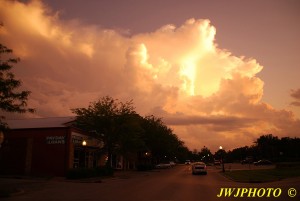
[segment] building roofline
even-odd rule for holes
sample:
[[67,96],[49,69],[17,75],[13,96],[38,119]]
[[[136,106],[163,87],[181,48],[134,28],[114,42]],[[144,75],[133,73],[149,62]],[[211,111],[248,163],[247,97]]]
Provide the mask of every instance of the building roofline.
[[56,128],[73,127],[69,125],[72,122],[76,120],[76,117],[74,116],[69,116],[67,117],[54,117],[38,118],[18,119],[10,120],[6,120],[6,122],[8,125],[9,129],[28,129],[47,128]]

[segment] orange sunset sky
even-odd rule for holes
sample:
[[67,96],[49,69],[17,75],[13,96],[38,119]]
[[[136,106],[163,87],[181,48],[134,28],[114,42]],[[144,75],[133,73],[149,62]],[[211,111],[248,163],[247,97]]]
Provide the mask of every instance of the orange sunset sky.
[[226,1],[216,0],[205,1],[191,0],[174,1],[170,0],[46,0],[24,1],[0,0],[0,20],[4,25],[0,30],[0,42],[14,50],[14,55],[21,58],[21,62],[14,66],[14,72],[17,78],[22,80],[23,88],[32,92],[28,103],[30,107],[36,108],[36,113],[19,116],[7,114],[8,119],[17,118],[71,116],[70,108],[87,107],[89,103],[107,95],[122,101],[133,100],[137,112],[142,115],[152,114],[163,119],[185,143],[191,149],[199,149],[205,146],[214,151],[221,145],[226,150],[252,144],[260,135],[272,133],[277,136],[300,137],[300,39],[300,0],[258,0],[244,1],[230,0]]

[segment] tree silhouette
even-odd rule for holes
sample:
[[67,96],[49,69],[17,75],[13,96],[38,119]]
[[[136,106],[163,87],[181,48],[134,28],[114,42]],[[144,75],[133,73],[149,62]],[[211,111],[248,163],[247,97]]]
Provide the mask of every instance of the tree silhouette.
[[164,123],[161,118],[158,118],[152,115],[150,115],[143,118],[142,127],[144,129],[143,136],[144,141],[147,148],[151,153],[155,163],[171,161],[178,160],[182,161],[188,157],[188,149],[184,146],[184,142],[178,139],[177,135],[173,133],[172,129],[168,128]]
[[103,141],[104,145],[104,150],[108,156],[108,161],[107,165],[111,167],[112,161],[112,154],[120,152],[124,155],[131,155],[129,153],[137,150],[139,146],[142,146],[142,140],[140,139],[140,135],[141,129],[138,124],[135,123],[139,117],[135,111],[131,101],[123,103],[111,97],[107,96],[102,98],[97,101],[93,102],[86,108],[76,108],[71,111],[77,115],[76,126],[90,132],[93,132],[96,136]]
[[[16,113],[34,112],[34,109],[27,107],[28,96],[32,93],[29,91],[16,90],[21,86],[21,81],[16,79],[15,80],[15,75],[11,71],[13,64],[19,63],[20,59],[18,58],[10,58],[9,56],[13,51],[0,43],[0,111]],[[7,125],[4,121],[5,117],[1,115],[0,118],[0,130],[6,129]]]
[[263,135],[258,138],[255,143],[256,143],[261,156],[264,158],[272,159],[278,156],[279,154],[278,146],[280,141],[277,136],[273,136],[272,134],[267,134],[269,135]]
[[213,156],[210,150],[208,150],[210,149],[204,146],[200,151],[198,154],[199,154],[200,160],[207,162],[208,162],[212,161],[213,157]]

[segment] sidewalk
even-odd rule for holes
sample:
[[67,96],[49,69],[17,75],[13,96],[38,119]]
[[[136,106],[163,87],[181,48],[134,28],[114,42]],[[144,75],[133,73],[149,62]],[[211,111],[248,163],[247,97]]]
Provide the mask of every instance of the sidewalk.
[[19,176],[13,175],[6,176],[8,175],[0,175],[0,198],[14,196],[22,194],[28,191],[30,191],[42,188],[50,181],[63,182],[86,183],[100,183],[108,179],[127,179],[143,174],[147,175],[147,172],[129,171],[115,171],[113,176],[100,177],[96,177],[80,179],[69,180],[64,177],[55,177],[51,178],[41,177]]
[[41,188],[43,184],[47,182],[49,179],[44,178],[40,178],[24,176],[2,176],[1,174],[0,179],[0,198],[3,197],[9,197],[19,195],[24,193],[25,191],[25,189],[29,189],[34,190]]

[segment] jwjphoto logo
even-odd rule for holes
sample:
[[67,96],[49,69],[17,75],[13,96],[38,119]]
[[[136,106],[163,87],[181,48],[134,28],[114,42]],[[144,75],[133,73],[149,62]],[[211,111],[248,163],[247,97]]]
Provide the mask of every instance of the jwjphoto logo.
[[[217,194],[217,197],[257,197],[261,198],[264,197],[268,198],[272,197],[276,198],[280,196],[282,193],[282,189],[280,188],[221,188],[219,194]],[[296,190],[292,188],[288,191],[289,196],[292,197],[291,195],[295,196],[295,194]]]

